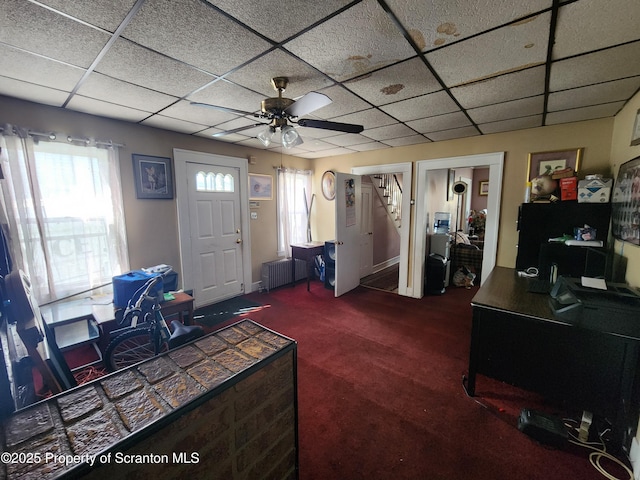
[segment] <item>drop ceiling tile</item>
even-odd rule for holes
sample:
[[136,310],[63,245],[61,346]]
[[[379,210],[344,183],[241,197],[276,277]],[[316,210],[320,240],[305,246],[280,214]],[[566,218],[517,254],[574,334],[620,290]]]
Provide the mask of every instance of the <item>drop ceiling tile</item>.
[[531,96],[543,94],[545,86],[545,74],[546,70],[544,66],[539,66],[465,85],[451,89],[453,95],[464,108],[471,108],[503,102]]
[[36,4],[22,0],[2,0],[2,15],[0,15],[0,42],[15,46],[25,50],[81,67],[89,67],[110,38],[109,34],[55,13]]
[[98,110],[101,116],[131,122],[139,122],[148,117],[150,112],[147,112],[128,107],[90,98],[87,98],[80,95],[74,95],[65,108],[72,110],[95,115]]
[[[0,76],[0,94],[25,100],[58,107],[62,106],[68,97],[68,92],[61,91],[46,87],[27,83],[7,77]],[[2,70],[0,65],[0,71]]]
[[441,141],[475,136],[479,134],[478,130],[474,127],[465,127],[457,129],[446,130],[429,134],[428,137],[433,141]]
[[574,3],[564,5],[559,9],[553,54],[553,59],[559,59],[640,39],[640,30],[637,25],[640,20],[640,3],[636,0],[609,0],[605,2],[598,0],[581,0]]
[[360,152],[378,150],[390,148],[390,146],[381,142],[368,142],[370,143],[359,144],[351,146],[352,149]]
[[346,87],[366,100],[376,105],[382,105],[434,92],[443,88],[420,58],[415,58],[351,80],[345,84]]
[[332,18],[285,44],[284,47],[305,61],[337,80],[344,81],[364,74],[376,69],[414,56],[415,52],[404,38],[400,31],[375,0],[364,0],[342,13]]
[[289,84],[286,89],[283,96],[294,99],[312,91],[317,91],[333,85],[332,81],[313,68],[283,50],[274,50],[225,77],[231,81],[262,94],[263,97],[277,97],[277,92],[271,84],[271,79],[280,76],[289,77]]
[[71,92],[75,86],[85,73],[84,69],[71,66],[55,61],[44,58],[40,56],[17,50],[11,47],[0,44],[0,72],[3,76],[35,85],[53,88],[61,91]]
[[211,84],[203,89],[192,94],[187,98],[191,101],[204,103],[241,110],[246,112],[255,113],[259,113],[261,109],[261,101],[265,98],[259,94],[242,87],[221,79]]
[[[232,130],[236,128],[247,127],[251,126],[256,127],[258,123],[262,123],[265,127],[268,123],[259,119],[251,117],[236,117],[235,119],[216,124],[215,128],[219,131],[227,131]],[[244,130],[238,133],[246,136],[248,130]]]
[[551,66],[550,83],[550,91],[558,91],[628,77],[640,75],[640,63],[638,59],[640,55],[640,41],[564,60],[553,62]]
[[307,151],[319,151],[333,149],[338,145],[325,141],[311,137],[307,134],[310,129],[301,129],[299,131],[304,143],[299,147]]
[[354,150],[349,149],[345,148],[334,148],[334,149],[318,151],[316,152],[311,152],[304,154],[299,155],[304,158],[314,159],[317,158],[322,158],[342,155],[354,153]]
[[530,128],[534,128],[542,126],[542,114],[524,117],[487,123],[478,125],[483,134],[487,134],[511,131]]
[[329,142],[335,146],[352,147],[350,146],[366,143],[371,143],[371,139],[358,134],[343,134],[325,138],[326,142]]
[[424,143],[430,143],[430,140],[421,135],[411,135],[413,136],[402,137],[400,138],[385,140],[381,142],[393,147],[405,146]]
[[332,121],[362,125],[366,131],[366,129],[378,127],[395,123],[395,120],[388,115],[378,109],[370,108],[371,109],[364,110],[354,113],[332,118]]
[[221,123],[230,121],[238,118],[238,116],[233,114],[214,109],[191,105],[190,102],[182,100],[168,107],[161,112],[162,116],[168,117],[193,123],[200,125],[211,126],[216,126]]
[[207,126],[181,120],[160,115],[155,115],[145,120],[141,124],[148,126],[189,134],[194,134],[204,130]]
[[95,71],[166,94],[182,97],[211,81],[215,78],[191,67],[134,44],[126,40],[118,39],[96,68]]
[[452,0],[436,2],[408,2],[404,0],[388,0],[387,4],[407,30],[413,40],[422,51],[427,51],[440,46],[464,39],[470,36],[499,26],[541,10],[551,8],[552,0],[501,0],[497,1],[479,0]]
[[83,96],[140,110],[150,112],[156,112],[177,101],[177,97],[163,94],[158,92],[134,85],[94,72],[83,82],[77,93]]
[[465,40],[444,48],[427,53],[427,59],[448,87],[452,87],[545,63],[550,25],[550,13],[543,13],[527,21],[514,24]]
[[217,141],[228,143],[235,143],[246,139],[247,137],[240,134],[231,134],[220,137],[212,137],[212,134],[224,131],[216,128],[210,128],[196,133],[193,135],[204,137],[212,140]]
[[320,2],[314,2],[312,6],[306,2],[284,2],[276,0],[261,1],[258,9],[253,2],[239,2],[235,0],[206,0],[223,10],[256,31],[277,42],[283,41],[304,29],[321,20],[335,11],[349,4],[352,0],[324,0]]
[[372,139],[377,140],[385,140],[412,135],[416,132],[406,126],[402,124],[395,124],[395,125],[380,127],[373,129],[366,130],[361,134]]
[[628,99],[640,88],[640,76],[625,79],[597,84],[558,92],[550,93],[548,101],[548,111],[564,110],[598,104],[608,103]]
[[516,118],[539,114],[543,113],[544,107],[544,94],[539,96],[516,100],[468,110],[467,112],[475,123],[485,123]]
[[408,121],[426,117],[427,116],[434,116],[457,111],[458,107],[446,91],[442,91],[433,93],[387,105],[380,108],[393,117],[401,121]]
[[623,101],[605,104],[560,111],[547,113],[546,124],[549,125],[588,120],[601,118],[610,117],[618,113],[620,109],[624,106],[625,102]]
[[341,86],[337,85],[319,91],[328,96],[332,101],[332,103],[313,112],[311,116],[323,119],[332,119],[336,117],[370,108],[369,104]]
[[137,0],[111,0],[107,2],[90,2],[62,0],[38,0],[43,4],[63,13],[111,32],[115,31],[135,4]]
[[203,2],[188,0],[147,0],[123,32],[123,36],[142,45],[196,67],[217,75],[223,74],[260,54],[271,47],[269,43],[239,25]]
[[416,131],[422,133],[434,132],[436,131],[453,129],[471,125],[471,123],[467,117],[462,111],[430,117],[407,122],[407,125]]

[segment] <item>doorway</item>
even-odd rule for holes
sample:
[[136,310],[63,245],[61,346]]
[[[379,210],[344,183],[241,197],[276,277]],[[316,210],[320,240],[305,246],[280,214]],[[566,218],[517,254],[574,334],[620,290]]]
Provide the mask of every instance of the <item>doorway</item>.
[[402,183],[405,190],[402,195],[401,208],[403,217],[398,231],[400,235],[400,250],[398,266],[398,283],[397,294],[404,296],[412,296],[412,292],[408,288],[409,262],[410,226],[411,218],[411,196],[412,174],[412,162],[357,167],[352,168],[351,173],[359,175],[367,175],[372,176],[383,174],[402,174]]
[[195,308],[205,306],[245,293],[245,285],[250,284],[251,274],[251,251],[248,218],[248,167],[245,159],[174,149],[174,158],[176,174],[176,190],[180,252],[182,267],[182,282],[184,290],[193,290]]
[[428,227],[428,202],[429,184],[428,180],[430,173],[435,170],[463,168],[489,167],[489,188],[487,200],[487,212],[485,228],[484,249],[482,264],[482,277],[479,284],[482,284],[494,267],[496,262],[502,180],[503,174],[504,152],[496,152],[494,153],[426,160],[416,162],[416,196],[415,215],[413,235],[414,254],[413,263],[413,275],[414,295],[417,299],[422,297],[424,289],[424,278],[426,251],[426,234]]

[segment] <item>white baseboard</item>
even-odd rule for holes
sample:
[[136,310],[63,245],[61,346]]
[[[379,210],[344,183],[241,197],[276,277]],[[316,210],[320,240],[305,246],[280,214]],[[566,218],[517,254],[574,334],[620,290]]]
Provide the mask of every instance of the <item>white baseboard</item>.
[[382,262],[372,266],[372,273],[376,273],[386,268],[396,264],[400,262],[400,258],[401,257],[398,256],[391,258]]

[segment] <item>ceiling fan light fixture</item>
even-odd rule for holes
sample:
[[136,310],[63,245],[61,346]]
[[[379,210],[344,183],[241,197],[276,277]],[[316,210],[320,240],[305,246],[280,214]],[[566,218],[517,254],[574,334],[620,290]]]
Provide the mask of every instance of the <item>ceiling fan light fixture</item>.
[[272,140],[275,133],[275,127],[269,125],[261,132],[257,135],[257,137],[265,147],[268,147],[271,143]]
[[294,128],[289,125],[281,127],[282,137],[282,143],[285,148],[289,149],[295,146],[299,145],[303,143],[303,141],[299,134]]

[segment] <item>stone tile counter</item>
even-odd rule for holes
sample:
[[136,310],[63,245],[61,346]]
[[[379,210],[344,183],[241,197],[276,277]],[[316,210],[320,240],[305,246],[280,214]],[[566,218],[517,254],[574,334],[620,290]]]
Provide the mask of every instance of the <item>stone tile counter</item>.
[[0,479],[109,478],[163,478],[294,479],[298,474],[297,403],[296,384],[296,342],[269,330],[250,320],[243,320],[163,355],[109,375],[16,412],[3,423],[4,438]]

